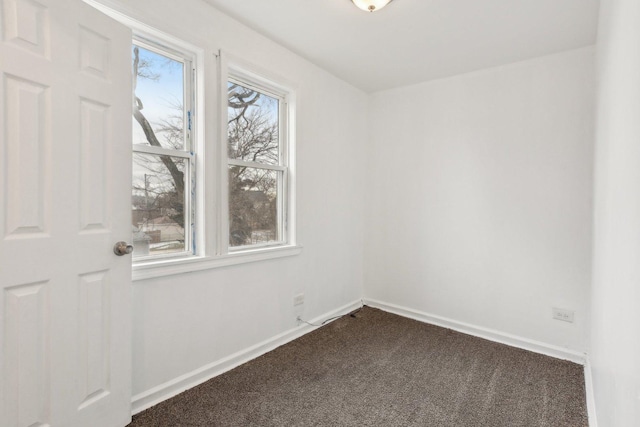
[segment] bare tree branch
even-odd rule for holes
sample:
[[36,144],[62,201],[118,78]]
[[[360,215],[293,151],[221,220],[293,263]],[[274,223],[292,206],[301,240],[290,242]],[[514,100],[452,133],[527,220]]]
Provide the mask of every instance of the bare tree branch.
[[[133,116],[141,127],[150,146],[163,147],[157,138],[151,125],[142,112],[143,104],[141,100],[134,93]],[[181,199],[184,193],[184,174],[178,168],[173,160],[170,156],[160,156],[161,160],[171,175],[174,182],[175,188]],[[134,47],[133,74],[133,87],[137,89],[137,80],[140,75],[140,70],[139,47]]]

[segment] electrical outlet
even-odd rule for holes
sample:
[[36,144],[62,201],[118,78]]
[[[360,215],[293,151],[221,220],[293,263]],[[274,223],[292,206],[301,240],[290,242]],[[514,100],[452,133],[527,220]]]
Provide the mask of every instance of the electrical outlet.
[[575,312],[571,310],[557,308],[553,308],[552,311],[552,315],[553,319],[559,320],[571,323],[575,322],[574,321],[574,316]]
[[304,303],[304,294],[299,294],[294,297],[293,304],[294,306],[303,305]]

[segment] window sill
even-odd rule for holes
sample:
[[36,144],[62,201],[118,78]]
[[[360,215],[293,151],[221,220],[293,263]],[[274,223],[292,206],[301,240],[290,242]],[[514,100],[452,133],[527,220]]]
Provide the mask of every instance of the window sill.
[[242,264],[297,255],[302,252],[302,246],[290,246],[273,247],[241,251],[213,257],[209,256],[183,258],[167,260],[161,260],[141,263],[132,265],[132,280],[135,281],[158,277],[162,277],[179,274]]

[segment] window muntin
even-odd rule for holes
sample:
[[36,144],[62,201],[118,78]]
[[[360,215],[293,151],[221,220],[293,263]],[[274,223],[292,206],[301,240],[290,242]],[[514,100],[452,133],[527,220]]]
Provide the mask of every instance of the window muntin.
[[228,243],[230,250],[241,250],[287,243],[286,222],[288,168],[286,154],[287,145],[286,106],[286,94],[275,94],[257,84],[244,81],[240,78],[232,77],[227,83],[227,146],[229,174],[228,179],[228,225],[229,239]]
[[193,255],[193,216],[191,190],[193,186],[195,157],[191,139],[191,130],[193,126],[192,99],[193,77],[193,61],[189,55],[180,55],[174,51],[142,40],[133,40],[132,59],[134,81],[133,136],[132,222],[134,238],[134,257],[137,262],[161,257]]

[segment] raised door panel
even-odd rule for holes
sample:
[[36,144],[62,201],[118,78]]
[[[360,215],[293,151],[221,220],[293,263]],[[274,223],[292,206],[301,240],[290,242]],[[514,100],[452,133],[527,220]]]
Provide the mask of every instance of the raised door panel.
[[80,275],[78,283],[78,362],[78,398],[80,410],[108,396],[110,392],[111,365],[110,360],[110,338],[111,334],[110,319],[110,293],[108,272],[102,271]]
[[50,18],[48,5],[49,1],[41,0],[4,0],[3,5],[3,22],[4,32],[3,37],[6,43],[10,43],[31,53],[48,58],[50,54]]
[[49,309],[48,300],[49,282],[39,282],[12,286],[4,289],[4,297],[3,364],[3,390],[5,410],[5,420],[2,425],[8,427],[39,427],[48,426],[50,417],[49,408],[50,390],[49,386],[50,348]]
[[79,203],[80,225],[81,232],[104,229],[108,228],[108,219],[107,215],[109,199],[107,192],[107,166],[105,162],[108,153],[107,144],[110,139],[111,118],[109,106],[92,100],[80,99],[80,125],[81,129],[80,152],[80,178],[78,183],[80,187],[80,199]]
[[104,80],[110,80],[110,52],[111,42],[110,38],[97,32],[83,26],[79,26],[80,40],[79,48],[80,62],[80,69],[82,72]]
[[15,76],[4,74],[3,79],[4,92],[5,132],[5,139],[2,167],[5,173],[2,203],[4,218],[4,238],[31,237],[47,233],[48,229],[50,210],[48,204],[50,200],[50,187],[46,181],[49,164],[50,142],[50,96],[48,87],[42,84],[22,79]]

